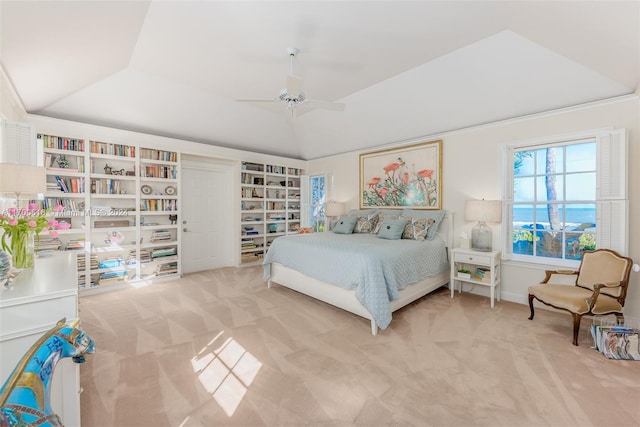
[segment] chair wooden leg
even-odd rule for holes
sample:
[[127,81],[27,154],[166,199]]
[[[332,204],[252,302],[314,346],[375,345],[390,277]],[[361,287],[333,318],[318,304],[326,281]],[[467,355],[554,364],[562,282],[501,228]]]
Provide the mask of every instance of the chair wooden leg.
[[617,313],[615,314],[616,318],[616,323],[619,325],[624,325],[625,320],[624,319],[624,315],[621,313]]
[[582,315],[574,313],[572,313],[573,319],[573,345],[578,346],[578,337],[580,328],[581,318]]
[[533,302],[534,296],[530,294],[529,295],[529,301],[530,313],[530,317],[527,319],[532,320],[534,317],[534,309]]

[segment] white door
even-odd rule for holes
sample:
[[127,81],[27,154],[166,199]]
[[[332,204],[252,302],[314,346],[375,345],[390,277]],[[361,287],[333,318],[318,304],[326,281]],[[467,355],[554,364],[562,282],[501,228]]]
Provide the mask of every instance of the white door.
[[182,255],[183,273],[190,273],[232,265],[231,232],[231,176],[232,168],[229,164],[188,160],[183,162],[182,181]]

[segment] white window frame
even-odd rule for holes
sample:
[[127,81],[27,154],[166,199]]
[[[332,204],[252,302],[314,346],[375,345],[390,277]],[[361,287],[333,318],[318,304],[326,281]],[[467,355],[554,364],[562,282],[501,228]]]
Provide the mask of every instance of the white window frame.
[[534,150],[555,145],[567,145],[578,141],[590,139],[596,141],[596,240],[597,248],[610,248],[624,255],[628,254],[628,225],[627,154],[628,146],[626,129],[607,128],[510,143],[505,145],[503,151],[503,222],[502,227],[503,237],[503,259],[538,264],[554,265],[575,268],[579,265],[579,261],[527,255],[513,254],[512,233],[512,211],[514,188],[513,160],[514,152],[527,149]]
[[333,184],[332,173],[324,173],[320,172],[314,174],[301,176],[301,189],[300,218],[302,227],[310,227],[313,225],[311,216],[309,215],[311,199],[311,186],[310,182],[312,177],[324,177],[325,183],[325,204],[329,200],[329,196],[333,190]]

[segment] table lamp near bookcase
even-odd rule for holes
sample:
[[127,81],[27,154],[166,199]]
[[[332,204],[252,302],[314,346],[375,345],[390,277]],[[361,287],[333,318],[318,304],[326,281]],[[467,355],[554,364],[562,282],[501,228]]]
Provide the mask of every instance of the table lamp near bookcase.
[[20,208],[20,200],[21,196],[31,195],[33,196],[46,191],[46,181],[45,168],[43,167],[24,164],[0,163],[0,194],[11,194],[15,195],[16,203],[16,207]]

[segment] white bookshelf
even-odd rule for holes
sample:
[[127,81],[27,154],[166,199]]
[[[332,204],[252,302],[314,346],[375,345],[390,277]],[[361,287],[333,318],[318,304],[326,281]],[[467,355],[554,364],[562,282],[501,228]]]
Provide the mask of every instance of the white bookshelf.
[[[38,139],[44,148],[47,182],[51,190],[46,193],[43,207],[50,208],[60,203],[66,210],[55,217],[69,218],[73,228],[59,232],[60,250],[71,250],[75,245],[78,259],[78,283],[81,293],[93,292],[126,286],[142,280],[174,278],[181,275],[180,256],[180,230],[178,226],[180,217],[179,172],[180,153],[137,145],[127,145],[93,140],[89,138],[77,139],[39,134]],[[60,180],[72,186],[72,191],[60,191]],[[57,163],[61,154],[68,162]],[[58,189],[53,189],[53,184],[58,184]]]
[[296,233],[300,225],[300,180],[303,173],[302,169],[277,165],[249,162],[242,162],[240,181],[241,192],[240,245],[240,264],[245,265],[261,262],[267,249],[275,238],[292,233]]

